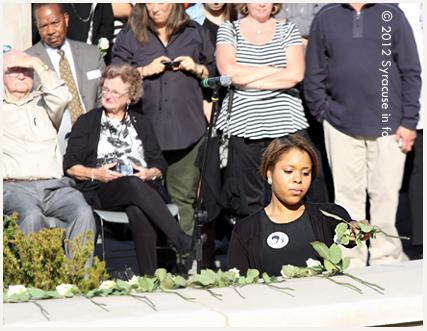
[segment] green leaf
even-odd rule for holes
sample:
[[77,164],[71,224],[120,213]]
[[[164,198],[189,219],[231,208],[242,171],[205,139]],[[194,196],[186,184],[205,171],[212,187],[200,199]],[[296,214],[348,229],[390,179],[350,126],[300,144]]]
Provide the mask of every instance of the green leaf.
[[144,278],[139,277],[138,279],[138,283],[142,292],[152,292],[154,288],[154,280],[146,277],[142,277]]
[[337,236],[340,240],[344,234],[347,230],[348,229],[348,225],[345,223],[341,222],[336,226],[335,231],[337,235]]
[[231,282],[235,282],[237,277],[236,278],[236,273],[233,271],[227,271],[223,273],[222,272],[222,277],[225,277],[225,279],[231,281]]
[[186,287],[187,284],[185,279],[181,276],[178,275],[175,279],[175,281],[174,279],[176,285],[182,287]]
[[334,243],[334,245],[333,243],[329,249],[331,257],[330,261],[336,264],[340,262],[342,258],[342,254],[340,249],[338,245]]
[[324,261],[324,265],[327,271],[332,271],[337,270],[337,268],[333,263],[328,260],[325,259]]
[[69,291],[66,291],[65,296],[67,298],[72,298],[74,296],[73,292]]
[[207,286],[211,284],[211,280],[207,277],[203,275],[199,274],[195,274],[195,280],[204,286]]
[[45,293],[43,290],[32,287],[27,289],[30,295],[36,299],[40,299],[44,297]]
[[282,266],[282,270],[284,274],[285,274],[287,278],[292,278],[293,274],[293,270],[292,266],[286,265],[284,266]]
[[344,219],[338,216],[327,212],[322,210],[320,210],[324,215],[335,219],[341,221],[345,221]]
[[266,272],[265,271],[262,275],[262,277],[264,280],[264,282],[268,284],[271,283],[271,279],[270,278]]
[[107,290],[102,290],[97,294],[103,297],[105,297],[111,294],[113,292],[109,289]]
[[325,243],[317,241],[310,243],[313,247],[319,254],[322,258],[329,260],[331,260],[330,250],[329,249],[326,245]]
[[160,288],[164,290],[172,289],[174,286],[174,281],[170,278],[166,278],[160,281]]
[[342,268],[343,270],[347,269],[350,265],[350,257],[345,257],[343,260],[342,264]]
[[99,289],[94,289],[92,290],[87,292],[83,294],[85,297],[90,298],[94,297],[96,294],[98,290]]
[[14,294],[10,297],[8,301],[11,302],[20,302],[18,301],[28,302],[30,297],[28,293],[29,292],[24,292],[26,293]]
[[205,270],[201,270],[201,276],[205,278],[209,283],[210,284],[214,284],[219,278],[216,274],[216,273],[209,269],[203,269]]
[[45,296],[43,297],[48,298],[58,298],[62,296],[55,290],[53,291],[46,291],[45,294]]
[[345,237],[341,238],[341,245],[348,245],[350,241],[350,236],[343,236]]
[[238,284],[241,285],[245,285],[246,283],[246,277],[239,277],[238,280]]
[[167,272],[167,270],[163,268],[160,268],[156,270],[154,275],[158,277],[160,280],[164,280],[162,279],[166,278]]
[[371,230],[375,227],[371,226],[368,226],[366,225],[362,222],[357,222],[356,224],[363,232],[367,233],[371,232]]
[[253,278],[252,279],[253,282],[257,282],[259,278],[259,271],[256,269],[248,269],[247,273],[247,277]]
[[117,279],[116,283],[119,288],[123,289],[128,292],[129,292],[130,288],[131,290],[131,285],[130,285],[124,281],[120,279]]

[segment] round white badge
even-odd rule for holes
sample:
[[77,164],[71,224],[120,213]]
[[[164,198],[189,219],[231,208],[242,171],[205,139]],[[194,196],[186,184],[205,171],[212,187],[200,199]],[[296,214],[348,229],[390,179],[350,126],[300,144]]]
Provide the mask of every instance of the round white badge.
[[289,242],[289,238],[285,233],[281,232],[275,232],[271,234],[270,234],[267,239],[267,243],[271,248],[278,249],[285,247],[288,243]]

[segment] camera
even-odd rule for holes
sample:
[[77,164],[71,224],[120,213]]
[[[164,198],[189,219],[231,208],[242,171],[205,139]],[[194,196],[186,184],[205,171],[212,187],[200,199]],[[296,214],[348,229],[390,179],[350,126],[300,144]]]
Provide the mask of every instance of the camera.
[[164,69],[169,70],[173,70],[173,68],[178,68],[181,62],[182,61],[175,61],[177,62],[172,61],[168,62],[165,60],[161,61],[161,63],[165,65],[166,68]]
[[115,171],[120,173],[124,176],[128,176],[133,175],[133,169],[131,164],[118,163],[115,167]]

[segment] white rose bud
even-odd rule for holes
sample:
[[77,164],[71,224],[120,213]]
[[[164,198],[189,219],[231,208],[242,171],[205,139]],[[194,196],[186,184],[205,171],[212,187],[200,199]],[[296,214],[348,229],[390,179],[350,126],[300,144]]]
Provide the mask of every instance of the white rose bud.
[[138,278],[135,274],[130,280],[126,282],[128,284],[132,286],[133,285],[138,285]]
[[13,285],[15,286],[10,286],[7,293],[8,297],[9,297],[15,294],[20,294],[25,293],[29,290],[24,286],[22,285]]
[[237,273],[236,274],[236,278],[239,278],[240,276],[240,270],[236,269],[238,268],[232,268],[234,269],[229,269],[229,271]]
[[110,289],[115,287],[116,285],[117,284],[113,281],[105,281],[102,283],[101,284],[99,288],[101,290],[106,289]]
[[109,40],[106,38],[100,38],[98,42],[98,47],[103,50],[105,50],[109,48]]
[[306,261],[307,267],[315,268],[318,267],[322,268],[322,266],[320,262],[311,258],[310,258]]
[[60,284],[62,285],[58,285],[56,288],[57,291],[60,295],[65,296],[66,292],[73,292],[73,288],[71,284]]

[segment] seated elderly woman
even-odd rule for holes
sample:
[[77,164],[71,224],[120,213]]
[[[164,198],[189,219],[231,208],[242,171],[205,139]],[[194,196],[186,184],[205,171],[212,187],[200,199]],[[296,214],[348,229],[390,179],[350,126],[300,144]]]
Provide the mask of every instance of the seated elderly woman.
[[140,274],[153,274],[157,267],[156,242],[157,238],[156,227],[164,232],[181,253],[187,253],[191,245],[191,236],[185,234],[166,206],[167,193],[159,180],[166,174],[167,166],[150,122],[146,117],[129,109],[129,105],[138,102],[143,92],[141,77],[137,69],[126,63],[108,66],[103,72],[99,84],[102,88],[102,107],[94,109],[78,118],[72,129],[64,159],[64,169],[68,175],[76,181],[76,188],[81,191],[90,205],[97,209],[117,211],[126,211],[129,219],[136,251]]

